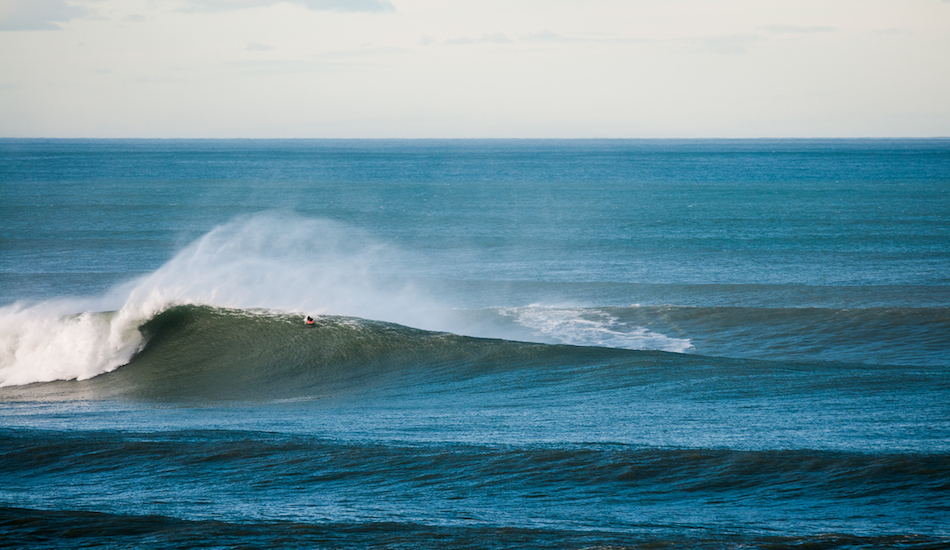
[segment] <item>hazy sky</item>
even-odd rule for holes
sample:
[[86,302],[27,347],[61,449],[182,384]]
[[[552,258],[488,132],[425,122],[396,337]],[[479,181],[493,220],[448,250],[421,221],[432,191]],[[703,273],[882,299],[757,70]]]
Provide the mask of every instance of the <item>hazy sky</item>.
[[950,0],[0,0],[0,137],[793,137],[950,136]]

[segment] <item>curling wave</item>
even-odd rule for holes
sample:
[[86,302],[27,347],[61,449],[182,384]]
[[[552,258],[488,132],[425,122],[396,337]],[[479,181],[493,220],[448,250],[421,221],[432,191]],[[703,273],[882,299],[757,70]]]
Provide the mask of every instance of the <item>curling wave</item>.
[[236,308],[267,308],[272,310],[326,312],[414,324],[422,318],[418,312],[428,303],[408,287],[374,275],[399,261],[395,253],[360,232],[330,221],[305,219],[283,213],[266,213],[243,218],[216,228],[186,248],[158,270],[97,298],[53,300],[33,305],[20,303],[0,308],[0,387],[58,380],[83,380],[117,369],[143,349],[146,339],[138,329],[164,311],[180,305],[192,304]]
[[342,391],[351,396],[365,392],[386,393],[427,386],[438,392],[452,391],[482,376],[498,377],[504,373],[528,372],[533,376],[587,366],[629,362],[633,352],[603,348],[583,348],[477,338],[421,330],[384,322],[337,316],[319,316],[313,325],[303,324],[299,315],[187,305],[173,307],[155,316],[140,328],[146,344],[123,368],[85,384],[98,393],[116,394],[155,399],[275,399],[328,397]]
[[[407,281],[389,274],[411,272],[412,255],[378,242],[359,230],[332,221],[308,219],[290,214],[269,212],[241,218],[215,229],[187,247],[155,272],[116,288],[102,297],[80,300],[57,300],[31,305],[17,303],[0,309],[0,387],[61,380],[83,380],[116,370],[145,348],[152,327],[163,322],[162,313],[184,305],[201,305],[227,309],[281,312],[292,317],[304,312],[380,320],[428,330],[448,330],[464,334],[509,338],[508,332],[497,327],[479,331],[466,322],[447,322],[452,313]],[[616,331],[612,341],[596,342],[588,337],[592,332],[581,314],[572,319],[561,318],[558,328],[537,334],[522,331],[527,338],[543,342],[678,351],[688,348],[688,340],[665,339],[662,335],[627,330],[623,335]],[[540,318],[524,311],[518,315],[529,320],[525,326],[534,330],[531,320]]]

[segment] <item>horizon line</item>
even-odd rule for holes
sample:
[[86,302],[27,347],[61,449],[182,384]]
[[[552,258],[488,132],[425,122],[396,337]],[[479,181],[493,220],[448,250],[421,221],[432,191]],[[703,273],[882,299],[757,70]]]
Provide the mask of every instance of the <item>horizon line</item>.
[[787,137],[777,136],[755,137],[44,137],[0,136],[0,141],[70,141],[234,141],[697,141],[701,140],[712,141],[755,141],[796,140],[803,141],[832,140],[939,140],[950,139],[950,134],[931,136],[853,136],[817,137]]

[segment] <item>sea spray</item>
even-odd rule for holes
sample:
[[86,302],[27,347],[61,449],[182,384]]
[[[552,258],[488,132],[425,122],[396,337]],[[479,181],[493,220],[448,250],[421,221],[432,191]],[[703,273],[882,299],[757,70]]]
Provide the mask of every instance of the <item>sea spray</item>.
[[183,250],[161,268],[134,283],[129,291],[130,302],[149,304],[155,314],[169,304],[200,304],[231,308],[251,308],[344,315],[418,325],[424,322],[420,311],[430,305],[409,283],[395,279],[391,274],[400,272],[406,253],[378,242],[360,230],[328,220],[309,219],[285,212],[267,212],[240,218],[216,228]]

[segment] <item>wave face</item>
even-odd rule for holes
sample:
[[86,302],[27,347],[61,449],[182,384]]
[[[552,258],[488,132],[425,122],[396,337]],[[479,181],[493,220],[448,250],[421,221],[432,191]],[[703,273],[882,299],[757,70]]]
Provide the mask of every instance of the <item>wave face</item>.
[[299,315],[221,309],[204,306],[177,306],[158,315],[140,328],[149,344],[124,368],[101,382],[106,387],[130,387],[136,396],[180,399],[245,398],[250,399],[320,397],[339,391],[360,392],[373,388],[376,392],[403,391],[406,386],[449,384],[440,391],[450,391],[450,387],[481,376],[537,367],[551,361],[561,365],[598,362],[598,355],[556,346],[471,338],[445,333],[429,332],[388,323],[335,316],[318,316],[313,325],[305,325]]
[[[338,316],[317,316],[313,325],[306,325],[298,314],[230,309],[184,304],[163,311],[138,328],[144,344],[123,368],[92,380],[48,386],[31,386],[22,390],[22,395],[42,396],[45,387],[58,395],[75,393],[181,401],[225,400],[324,399],[343,392],[349,400],[370,392],[375,398],[389,395],[404,396],[408,389],[418,395],[453,393],[482,380],[485,394],[538,383],[538,390],[559,391],[555,386],[545,388],[544,380],[578,375],[575,385],[583,381],[582,372],[592,369],[613,369],[665,361],[659,355],[637,356],[626,350],[555,345],[468,337],[421,330],[385,322]],[[18,395],[11,387],[6,396]]]

